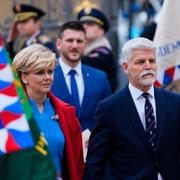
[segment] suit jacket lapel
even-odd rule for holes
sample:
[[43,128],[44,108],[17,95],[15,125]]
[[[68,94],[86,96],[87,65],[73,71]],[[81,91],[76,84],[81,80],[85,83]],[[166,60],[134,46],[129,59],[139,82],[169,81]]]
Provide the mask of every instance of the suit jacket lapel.
[[142,140],[146,145],[151,152],[152,150],[152,148],[151,148],[149,143],[146,137],[145,131],[140,118],[138,113],[134,102],[132,98],[128,87],[126,87],[126,89],[124,91],[124,106],[121,108],[123,108],[125,113],[126,113],[127,119],[129,119],[134,127],[137,133]]
[[160,89],[156,89],[155,87],[155,94],[156,108],[156,112],[157,128],[156,143],[157,149],[156,147],[157,151],[158,151],[161,140],[161,138],[163,130],[165,118],[166,116],[165,117],[166,107],[166,103],[168,102],[165,102],[165,98],[163,98],[163,95],[160,91],[159,93]]
[[56,79],[55,80],[56,83],[55,83],[57,87],[56,86],[57,90],[59,90],[63,97],[63,100],[68,103],[71,104],[72,104],[72,99],[66,83],[64,75],[62,71],[62,69],[60,65],[58,63],[58,66],[55,71],[56,75],[55,76]]
[[84,82],[84,92],[82,104],[80,110],[79,117],[83,111],[84,111],[86,106],[88,102],[87,101],[89,98],[89,91],[91,87],[89,86],[91,86],[90,81],[91,75],[88,71],[86,67],[82,65],[82,71]]

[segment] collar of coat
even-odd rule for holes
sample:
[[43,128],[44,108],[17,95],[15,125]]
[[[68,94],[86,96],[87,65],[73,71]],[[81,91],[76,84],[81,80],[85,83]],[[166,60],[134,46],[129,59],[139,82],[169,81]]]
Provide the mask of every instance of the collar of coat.
[[105,47],[109,49],[113,49],[112,48],[107,38],[105,37],[102,37],[98,38],[89,44],[84,51],[84,55],[86,56],[87,55],[92,51],[97,48],[101,47]]

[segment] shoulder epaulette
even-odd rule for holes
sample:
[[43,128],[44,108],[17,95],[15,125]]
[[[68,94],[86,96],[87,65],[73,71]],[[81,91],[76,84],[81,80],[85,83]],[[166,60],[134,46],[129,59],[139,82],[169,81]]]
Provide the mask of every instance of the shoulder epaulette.
[[38,40],[44,44],[51,41],[51,38],[46,35],[43,34],[39,36],[38,39]]
[[110,53],[110,50],[108,48],[104,47],[100,47],[96,49],[95,48],[95,52],[105,54],[106,55]]
[[88,57],[93,58],[97,58],[99,55],[99,53],[95,52],[91,52],[88,56]]

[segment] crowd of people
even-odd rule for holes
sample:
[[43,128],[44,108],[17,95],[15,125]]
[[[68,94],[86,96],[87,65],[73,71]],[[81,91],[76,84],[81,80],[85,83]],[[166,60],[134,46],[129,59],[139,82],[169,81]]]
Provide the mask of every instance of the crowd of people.
[[[118,67],[117,62],[113,57],[113,50],[108,40],[105,36],[110,27],[108,20],[103,12],[93,7],[87,7],[81,10],[78,15],[76,21],[69,21],[64,23],[59,29],[56,42],[53,42],[50,37],[44,34],[41,27],[41,17],[45,15],[43,11],[36,7],[24,4],[17,4],[12,8],[15,14],[15,18],[7,38],[6,47],[12,59],[12,62],[19,76],[30,103],[35,118],[38,126],[43,133],[48,143],[48,147],[57,173],[57,180],[99,180],[103,179],[112,180],[126,179],[137,180],[180,180],[180,165],[179,161],[180,147],[180,95],[158,88],[154,87],[157,72],[156,51],[156,46],[152,41],[146,38],[135,38],[126,42],[122,49],[122,60],[121,64],[125,73],[128,77],[129,83],[124,89],[118,90]],[[83,156],[83,152],[88,149],[87,158]],[[85,133],[88,129],[89,134]]]

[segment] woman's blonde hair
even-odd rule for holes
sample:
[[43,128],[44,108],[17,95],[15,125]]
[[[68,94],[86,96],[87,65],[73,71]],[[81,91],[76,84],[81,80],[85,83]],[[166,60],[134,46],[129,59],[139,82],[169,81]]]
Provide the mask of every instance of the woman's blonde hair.
[[23,71],[23,73],[27,73],[31,71],[32,71],[49,67],[53,66],[54,69],[57,63],[56,56],[52,51],[40,44],[33,44],[23,49],[15,56],[13,60],[13,64],[15,69],[19,76]]

